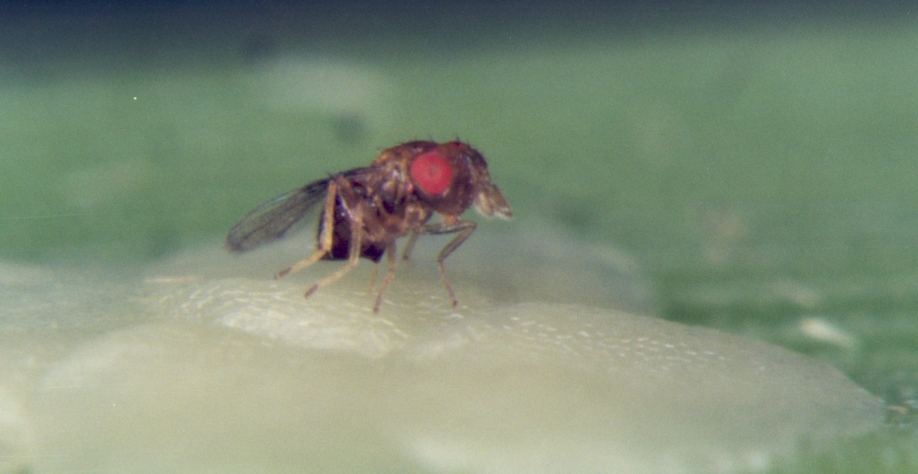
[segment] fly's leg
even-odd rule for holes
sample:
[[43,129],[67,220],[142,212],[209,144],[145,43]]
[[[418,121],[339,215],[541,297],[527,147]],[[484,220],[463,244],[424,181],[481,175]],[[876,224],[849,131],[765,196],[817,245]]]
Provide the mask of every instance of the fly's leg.
[[318,281],[302,294],[304,298],[308,298],[320,288],[344,276],[344,274],[352,270],[357,266],[357,262],[360,257],[360,226],[361,222],[355,222],[351,229],[351,234],[350,247],[346,265],[338,269],[338,271]]
[[424,225],[417,230],[413,235],[426,234],[438,235],[441,234],[458,233],[458,235],[441,250],[437,258],[438,268],[441,276],[451,300],[453,307],[457,306],[458,302],[455,296],[445,270],[444,262],[446,258],[462,244],[476,229],[476,222],[458,219],[443,221],[437,223]]
[[419,231],[413,231],[409,237],[404,250],[402,258],[404,260],[408,260],[419,235]]
[[368,292],[373,293],[374,288],[378,272],[379,263],[377,262],[376,261],[373,268],[373,272],[370,281]]
[[393,240],[393,242],[388,243],[386,248],[387,260],[387,271],[379,289],[374,306],[373,312],[378,313],[382,300],[383,293],[394,278],[397,263],[396,256],[396,246]]
[[[415,207],[411,207],[406,210],[405,217],[408,221],[423,222],[429,218],[430,212]],[[420,228],[412,231],[406,244],[402,259],[404,260],[408,260],[418,238],[421,233],[425,233]],[[432,227],[432,225],[427,225],[426,227]],[[454,220],[456,218],[450,218]]]
[[339,177],[330,181],[327,192],[327,197],[324,205],[320,231],[318,239],[318,249],[310,256],[275,274],[276,279],[301,270],[316,262],[331,251],[333,243],[335,204],[340,200],[351,221],[351,235],[349,241],[349,257],[346,265],[334,273],[322,279],[306,290],[303,297],[308,298],[321,287],[333,282],[351,270],[357,265],[361,249],[361,237],[363,225],[362,208],[349,185],[344,179]]
[[323,216],[321,220],[322,227],[318,239],[318,249],[310,256],[276,273],[273,278],[278,279],[301,270],[313,264],[331,251],[333,239],[334,221],[334,212],[335,204],[338,198],[339,186],[336,180],[331,180],[328,186],[326,198],[323,209]]
[[[350,211],[354,220],[351,224],[351,236],[349,242],[349,255],[347,264],[332,274],[317,282],[304,293],[304,297],[308,298],[321,287],[333,282],[340,278],[357,266],[361,251],[361,237],[363,224],[362,215],[362,210],[358,204],[355,210]],[[329,249],[331,244],[329,239]]]

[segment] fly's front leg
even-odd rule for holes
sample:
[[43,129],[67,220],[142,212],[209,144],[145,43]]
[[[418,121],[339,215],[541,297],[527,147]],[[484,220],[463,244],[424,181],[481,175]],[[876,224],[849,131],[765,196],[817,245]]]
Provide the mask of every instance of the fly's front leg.
[[393,241],[388,243],[386,248],[387,260],[387,272],[381,285],[375,301],[373,312],[378,313],[382,300],[383,293],[394,278],[397,260],[396,259],[396,243]]
[[[430,211],[415,205],[414,205],[407,208],[405,217],[408,222],[424,223],[430,216]],[[420,234],[425,232],[419,229],[417,229],[412,231],[406,244],[402,258],[404,260],[408,260],[418,238]],[[421,226],[424,227],[429,227],[441,224],[435,224],[433,225]]]
[[374,292],[375,283],[378,275],[379,263],[375,261],[373,272],[371,276],[370,283],[368,289],[369,294]]
[[404,250],[402,258],[404,260],[408,260],[419,235],[420,235],[418,231],[413,231],[409,237]]
[[433,224],[428,224],[419,228],[413,235],[426,234],[438,235],[441,234],[458,233],[458,235],[441,250],[437,258],[438,268],[453,306],[457,306],[458,302],[455,296],[445,271],[444,261],[455,250],[476,230],[476,222],[470,221],[453,218],[449,219]]
[[313,254],[289,267],[278,272],[273,277],[277,279],[304,269],[319,260],[330,251],[332,247],[334,226],[334,209],[338,198],[339,188],[337,181],[333,179],[329,183],[326,193],[326,199],[323,208],[323,213],[320,223],[321,227],[318,239],[318,248]]

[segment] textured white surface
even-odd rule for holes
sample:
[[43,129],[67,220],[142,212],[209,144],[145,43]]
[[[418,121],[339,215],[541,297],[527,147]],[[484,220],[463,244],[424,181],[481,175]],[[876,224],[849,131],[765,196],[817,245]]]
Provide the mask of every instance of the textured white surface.
[[[52,271],[0,264],[3,298],[0,331],[0,469],[30,468],[34,472],[479,472],[484,473],[581,472],[726,472],[767,466],[775,456],[790,455],[801,440],[816,443],[876,429],[883,418],[880,403],[829,366],[763,343],[605,308],[514,299],[539,290],[536,276],[492,282],[486,275],[472,280],[457,258],[455,280],[461,307],[449,307],[442,287],[424,253],[400,271],[378,316],[371,313],[372,298],[366,287],[372,265],[366,265],[305,301],[300,294],[309,283],[337,266],[325,263],[291,278],[273,282],[268,276],[286,263],[271,251],[234,259],[211,249],[128,275],[70,270]],[[566,283],[536,264],[535,271],[561,294]],[[517,285],[530,280],[530,288],[501,293],[494,288]]]

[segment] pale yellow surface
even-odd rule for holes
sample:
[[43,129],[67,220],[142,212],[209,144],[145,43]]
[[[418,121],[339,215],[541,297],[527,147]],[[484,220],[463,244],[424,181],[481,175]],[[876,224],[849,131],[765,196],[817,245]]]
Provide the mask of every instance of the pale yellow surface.
[[[478,472],[482,473],[595,472],[723,472],[762,468],[806,442],[817,445],[840,436],[866,433],[880,427],[882,404],[826,364],[769,345],[718,332],[622,312],[614,307],[648,305],[637,274],[611,264],[573,265],[543,257],[559,271],[534,261],[532,277],[500,275],[509,257],[488,256],[489,273],[471,268],[485,264],[473,249],[451,267],[461,307],[451,308],[431,261],[435,248],[422,243],[412,263],[403,265],[378,315],[371,313],[372,296],[366,292],[372,265],[366,264],[306,301],[300,294],[313,281],[341,264],[325,262],[289,278],[273,282],[269,276],[301,251],[304,238],[239,257],[228,256],[214,246],[121,276],[97,269],[53,270],[0,265],[4,296],[0,340],[0,464],[7,469],[28,468],[35,472]],[[546,275],[574,274],[624,289],[631,280],[632,302],[618,304],[594,295],[591,306],[540,301],[539,293],[578,294],[585,288],[576,278],[546,279]],[[499,250],[502,239],[481,235],[479,245]],[[555,257],[577,252],[557,243]],[[516,236],[514,246],[531,245]]]

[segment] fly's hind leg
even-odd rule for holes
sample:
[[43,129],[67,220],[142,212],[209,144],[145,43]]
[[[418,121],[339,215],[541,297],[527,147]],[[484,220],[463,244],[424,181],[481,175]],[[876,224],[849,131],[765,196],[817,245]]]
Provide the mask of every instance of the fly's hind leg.
[[[363,221],[364,205],[355,194],[349,183],[339,176],[329,184],[329,193],[334,191],[349,219],[351,230],[351,235],[347,243],[348,247],[347,264],[340,268],[334,273],[318,281],[303,293],[303,298],[308,298],[320,288],[340,278],[356,267],[363,247],[361,240],[363,233]],[[335,224],[334,215],[336,201],[333,199],[325,203],[325,222],[321,231],[319,247],[319,256],[316,260],[331,251]],[[315,258],[314,254],[305,261]]]
[[363,210],[346,181],[342,183],[340,177],[330,181],[320,223],[320,229],[318,239],[318,249],[310,256],[275,274],[276,279],[301,270],[318,261],[332,250],[335,220],[334,215],[336,203],[340,199],[351,220],[351,235],[348,242],[349,248],[348,261],[346,265],[334,273],[322,279],[306,290],[303,297],[308,298],[320,288],[338,279],[351,270],[357,265],[361,249],[361,237],[363,225],[362,212]]
[[334,223],[334,209],[337,201],[339,184],[334,180],[330,180],[328,187],[325,202],[323,206],[323,213],[319,223],[321,227],[318,238],[318,249],[310,256],[276,273],[273,278],[278,279],[301,270],[313,264],[331,251],[333,239]]
[[441,234],[458,233],[456,237],[445,246],[441,250],[437,258],[438,267],[440,274],[450,298],[451,302],[454,307],[458,305],[458,302],[453,291],[445,270],[444,262],[446,258],[462,244],[476,229],[476,223],[472,221],[463,220],[452,218],[437,223],[424,225],[416,231],[413,235],[426,234],[437,235]]
[[333,282],[340,278],[357,266],[360,254],[361,243],[359,226],[354,226],[352,229],[349,252],[348,263],[337,271],[317,282],[304,292],[304,297],[308,298],[321,287]]

